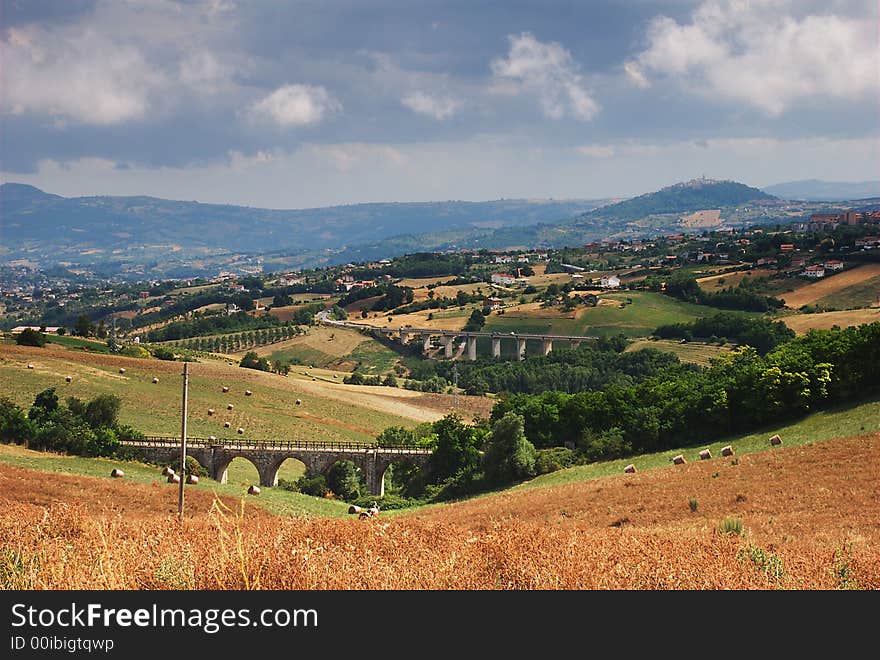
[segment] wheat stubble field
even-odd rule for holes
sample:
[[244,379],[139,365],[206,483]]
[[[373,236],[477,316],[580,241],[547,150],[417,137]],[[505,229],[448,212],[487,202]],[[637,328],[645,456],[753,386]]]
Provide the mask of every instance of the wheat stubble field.
[[214,498],[207,492],[192,493],[183,523],[175,518],[176,488],[106,479],[49,474],[0,464],[0,585],[7,589],[399,589],[673,589],[880,589],[880,519],[877,514],[880,476],[874,461],[880,448],[880,434],[873,434],[684,465],[563,485],[503,493],[369,520],[275,517],[244,501]]

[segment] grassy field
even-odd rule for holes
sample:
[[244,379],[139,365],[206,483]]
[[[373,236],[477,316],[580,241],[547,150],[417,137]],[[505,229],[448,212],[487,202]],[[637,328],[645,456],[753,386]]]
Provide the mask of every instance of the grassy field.
[[[876,495],[880,479],[874,460],[880,445],[880,433],[842,439],[672,467],[516,491],[425,509],[412,514],[361,521],[318,519],[308,514],[285,520],[265,512],[269,488],[258,497],[224,496],[197,487],[188,490],[184,535],[176,521],[176,488],[160,482],[54,475],[0,464],[4,516],[0,517],[0,557],[10,558],[0,576],[0,589],[198,589],[202,590],[423,589],[801,590],[876,589],[880,587],[880,531],[876,519]],[[329,506],[342,516],[340,503],[317,500],[315,506]],[[291,493],[281,493],[288,507],[296,500]]]
[[548,311],[545,318],[536,318],[536,312],[531,309],[518,313],[515,308],[502,315],[492,314],[488,318],[484,329],[491,332],[509,332],[514,331],[534,333],[608,336],[622,332],[630,337],[644,337],[649,335],[660,325],[691,321],[703,316],[709,316],[720,310],[711,307],[684,303],[660,293],[636,291],[603,293],[600,298],[604,301],[595,307],[578,307],[575,314],[565,314],[555,310]]
[[[202,362],[190,365],[189,416],[190,435],[195,436],[233,437],[238,426],[245,429],[244,437],[321,439],[333,441],[370,441],[385,427],[438,418],[444,413],[433,405],[422,407],[412,392],[392,388],[369,388],[368,392],[334,383],[312,382],[311,378],[295,373],[288,377],[217,363]],[[60,398],[74,396],[87,400],[104,393],[117,394],[122,400],[121,421],[146,433],[174,435],[179,432],[180,390],[182,367],[180,363],[90,354],[64,350],[1,346],[0,354],[0,395],[8,396],[20,406],[29,407],[37,393],[49,387],[56,387]],[[220,392],[223,383],[231,387],[227,395]],[[254,396],[244,396],[245,388],[254,391]],[[227,402],[234,405],[232,412],[226,409]],[[159,384],[152,384],[152,377],[159,377]],[[224,421],[230,421],[230,429],[224,428]],[[72,383],[64,382],[67,375],[72,377]],[[296,399],[301,399],[301,406],[293,405]],[[118,372],[121,366],[126,369],[125,375]],[[207,414],[210,407],[216,411],[214,415]],[[26,369],[28,363],[34,364],[35,369]]]
[[257,349],[258,355],[266,357],[271,361],[291,362],[347,371],[357,370],[369,374],[385,373],[391,370],[399,358],[398,354],[374,339],[355,330],[322,326],[309,328],[307,334]]
[[[786,447],[795,447],[840,438],[875,432],[880,428],[880,400],[815,413],[800,421],[768,427],[758,432],[732,437],[706,444],[697,444],[638,457],[574,467],[540,476],[513,489],[535,488],[591,479],[622,473],[624,466],[633,463],[639,471],[670,467],[672,456],[683,454],[688,462],[700,462],[699,451],[708,448],[714,458],[719,458],[721,446],[732,445],[737,456],[770,450],[769,437],[778,433]],[[720,459],[726,461],[734,459]]]
[[727,345],[723,346],[698,342],[690,342],[683,344],[673,340],[637,340],[629,345],[626,349],[627,352],[650,348],[675,354],[682,361],[707,366],[711,359],[731,350],[731,346]]
[[841,310],[880,306],[880,275],[863,280],[831,294],[818,298],[814,304],[826,307],[832,307]]
[[717,274],[699,278],[697,282],[701,289],[709,293],[713,293],[720,289],[738,286],[744,280],[770,276],[775,274],[776,271],[765,269],[754,269],[748,270]]
[[[794,293],[782,296],[787,306],[796,309],[804,305],[814,304],[823,299],[834,300],[838,294],[844,294],[847,289],[853,286],[862,287],[867,281],[880,277],[880,264],[867,264],[856,267],[808,284],[798,289]],[[878,291],[875,287],[873,298],[875,303]],[[843,306],[831,302],[836,307]]]
[[[0,463],[49,473],[86,476],[108,480],[112,469],[121,467],[125,473],[124,482],[160,486],[168,512],[177,511],[178,485],[167,484],[158,467],[142,463],[99,458],[82,458],[28,450],[20,446],[0,444]],[[339,501],[312,497],[276,488],[263,488],[259,497],[250,497],[249,501],[277,515],[300,516],[340,517],[346,514],[348,505]],[[235,498],[245,497],[249,485],[259,483],[257,472],[253,465],[243,459],[234,459],[229,468],[227,484],[220,484],[208,478],[203,478],[197,485],[186,485],[187,498],[191,492]],[[295,461],[287,461],[282,467],[278,477],[288,479],[296,479],[302,472],[301,464]]]
[[812,329],[829,329],[835,326],[844,327],[860,325],[880,321],[880,308],[865,309],[806,314],[796,314],[779,317],[782,321],[798,334],[803,334]]
[[109,353],[109,349],[105,341],[101,341],[81,338],[66,335],[62,336],[51,334],[46,334],[47,344],[55,344],[67,348],[102,353]]

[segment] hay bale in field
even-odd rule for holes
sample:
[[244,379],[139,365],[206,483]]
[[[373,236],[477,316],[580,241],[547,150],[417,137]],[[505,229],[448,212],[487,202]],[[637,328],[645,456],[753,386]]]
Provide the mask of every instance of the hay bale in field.
[[211,416],[214,414],[215,410],[213,408],[209,408],[207,409],[207,413],[210,417]]
[[678,455],[674,456],[672,460],[674,464],[678,465],[687,463],[685,457],[681,454]]
[[630,465],[625,466],[624,471],[626,473],[635,473],[636,471],[636,467],[632,464],[628,464]]
[[237,430],[238,435],[239,434],[243,434],[244,433],[244,429],[243,427],[239,427]]
[[232,403],[229,403],[227,406],[227,410],[233,410],[234,406]]
[[159,381],[158,377],[153,377],[152,382],[154,384],[158,384],[159,382]]
[[300,399],[296,399],[295,401],[295,405],[299,406],[303,403],[302,402]]
[[711,459],[711,453],[709,449],[706,449],[699,452],[699,456],[701,460],[706,460]]
[[259,487],[255,485],[251,485],[248,489],[248,491],[247,491],[249,495],[259,495],[261,491]]
[[124,471],[118,468],[114,468],[111,472],[111,477],[114,478],[120,478],[124,476]]
[[731,445],[727,445],[721,449],[721,454],[726,457],[734,455],[734,450]]
[[229,428],[231,427],[231,423],[228,421],[224,422],[224,428]]
[[251,390],[245,390],[245,395],[248,396],[252,396],[252,394],[253,394]]
[[124,374],[126,372],[125,368],[119,368],[119,372],[120,374]]
[[67,383],[70,383],[72,381],[72,377],[67,375],[65,379]]
[[782,444],[782,440],[780,436],[778,434],[774,435],[769,439],[771,446],[777,446]]
[[349,515],[350,514],[359,514],[362,510],[362,508],[356,505],[351,504],[348,510]]
[[197,475],[189,474],[186,479],[186,483],[189,484],[197,484],[199,480],[199,478]]
[[229,391],[229,387],[225,386],[222,387],[222,392],[225,393],[227,393]]
[[167,466],[162,469],[161,474],[163,476],[171,476],[171,475],[175,474],[175,471],[169,466]]
[[34,369],[34,365],[29,363],[27,366],[28,369]]
[[170,483],[179,484],[181,480],[180,476],[176,474],[170,474],[167,479],[167,483]]

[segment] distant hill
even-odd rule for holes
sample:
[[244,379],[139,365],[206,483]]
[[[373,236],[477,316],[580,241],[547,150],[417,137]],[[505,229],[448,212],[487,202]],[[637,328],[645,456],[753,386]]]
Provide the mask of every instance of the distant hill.
[[774,196],[758,189],[733,181],[717,181],[709,179],[696,179],[691,181],[675,184],[654,192],[645,194],[586,213],[585,217],[593,216],[626,220],[632,220],[655,214],[689,213],[697,211],[733,206],[758,200],[774,200]]
[[811,179],[781,183],[764,187],[763,191],[783,199],[800,200],[823,200],[832,201],[857,200],[876,197],[880,197],[880,181],[844,182],[836,182]]
[[451,201],[420,203],[375,203],[308,209],[278,210],[171,200],[142,196],[125,197],[115,196],[64,198],[23,184],[7,183],[0,186],[0,220],[3,238],[0,255],[5,261],[24,258],[45,265],[57,263],[101,267],[106,273],[176,260],[191,264],[223,254],[258,254],[282,250],[297,252],[333,250],[370,243],[399,235],[453,230],[486,232],[495,229],[565,221],[601,204],[602,200],[535,200],[517,199],[480,202]]

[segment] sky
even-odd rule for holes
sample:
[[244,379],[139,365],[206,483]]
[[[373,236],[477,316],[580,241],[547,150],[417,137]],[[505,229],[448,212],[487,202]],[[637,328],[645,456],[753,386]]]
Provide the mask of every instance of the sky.
[[503,2],[404,0],[0,0],[0,181],[27,183],[64,196],[147,194],[166,198],[273,208],[303,208],[363,202],[628,197],[701,176],[735,180],[758,187],[800,179],[859,181],[880,178],[880,48],[877,0],[580,0],[511,0]]

